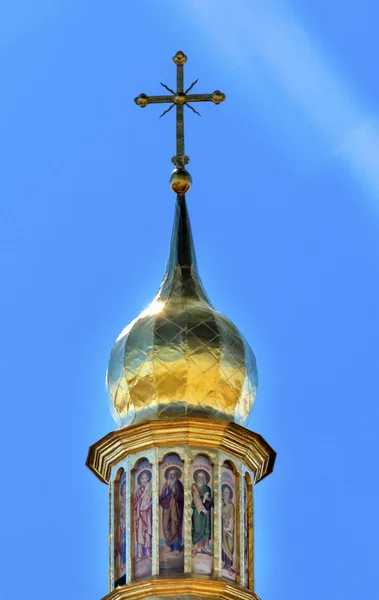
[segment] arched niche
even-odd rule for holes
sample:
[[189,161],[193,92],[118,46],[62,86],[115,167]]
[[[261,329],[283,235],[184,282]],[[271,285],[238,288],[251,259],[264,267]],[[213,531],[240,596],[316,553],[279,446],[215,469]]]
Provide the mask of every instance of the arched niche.
[[137,580],[152,576],[152,562],[154,530],[153,525],[153,508],[154,502],[152,490],[153,467],[147,458],[141,458],[135,464],[131,472],[131,507],[130,505],[131,540],[132,579]]
[[254,541],[253,516],[253,486],[251,477],[249,473],[245,472],[243,479],[243,520],[244,550],[243,563],[245,587],[251,590],[254,590],[254,559],[253,555]]
[[184,463],[177,453],[169,452],[163,458],[159,465],[159,570],[160,574],[168,575],[175,573],[183,573],[184,569],[184,525],[183,521],[184,511]]
[[240,504],[239,491],[239,475],[233,462],[229,460],[225,460],[221,467],[221,561],[221,577],[234,582],[239,582],[239,508]]
[[214,567],[214,500],[213,496],[214,482],[214,473],[213,466],[209,458],[206,454],[198,454],[191,463],[190,470],[191,503],[192,569],[192,573],[205,576],[212,576]]
[[114,587],[125,585],[126,581],[126,471],[121,467],[117,472],[114,482],[113,495],[113,504],[114,508],[113,512],[114,518],[113,528],[114,534],[113,555],[114,571]]

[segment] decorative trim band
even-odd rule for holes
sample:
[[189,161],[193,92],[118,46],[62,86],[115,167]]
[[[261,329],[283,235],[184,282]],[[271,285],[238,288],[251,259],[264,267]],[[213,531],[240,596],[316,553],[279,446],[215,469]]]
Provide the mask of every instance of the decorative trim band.
[[173,448],[183,445],[201,447],[205,449],[218,449],[229,453],[238,458],[243,459],[246,464],[254,473],[256,483],[271,473],[273,469],[276,457],[276,453],[262,436],[232,422],[187,417],[187,418],[147,421],[116,430],[108,434],[89,448],[86,464],[91,471],[103,482],[108,484],[111,476],[111,468],[130,454],[145,451],[151,448],[168,446]]
[[224,581],[185,579],[158,579],[146,580],[117,588],[101,600],[142,600],[150,598],[156,599],[161,598],[174,597],[179,598],[192,597],[196,600],[201,600],[211,598],[219,600],[260,600],[257,595],[237,585]]

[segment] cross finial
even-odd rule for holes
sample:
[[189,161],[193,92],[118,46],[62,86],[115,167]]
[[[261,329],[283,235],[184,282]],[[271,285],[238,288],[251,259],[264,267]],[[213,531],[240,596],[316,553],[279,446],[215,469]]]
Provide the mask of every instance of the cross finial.
[[160,115],[161,117],[168,113],[174,107],[176,107],[176,155],[172,158],[172,162],[176,167],[171,175],[170,182],[171,189],[181,196],[189,190],[192,182],[191,177],[185,167],[189,162],[189,157],[185,155],[184,142],[184,107],[185,105],[198,115],[201,116],[199,112],[192,107],[191,103],[196,102],[210,101],[215,104],[219,104],[225,100],[225,94],[217,90],[210,94],[189,94],[190,90],[194,87],[198,80],[196,80],[184,91],[184,65],[187,61],[187,57],[181,50],[172,58],[177,67],[177,88],[176,92],[163,83],[160,84],[171,93],[169,95],[153,96],[149,96],[142,94],[135,98],[135,103],[144,109],[148,104],[163,103],[169,103],[170,107]]

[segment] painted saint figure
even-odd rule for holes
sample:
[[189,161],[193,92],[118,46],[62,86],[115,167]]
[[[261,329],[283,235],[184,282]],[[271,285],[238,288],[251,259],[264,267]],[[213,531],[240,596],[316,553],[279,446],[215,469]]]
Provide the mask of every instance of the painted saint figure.
[[141,559],[152,556],[152,498],[151,481],[152,475],[150,470],[142,470],[137,477],[137,483],[139,487],[136,490],[134,498],[135,524],[136,558]]
[[115,565],[116,579],[115,585],[122,585],[125,583],[126,571],[126,476],[125,472],[122,472],[118,484],[118,509],[117,513],[118,520],[117,529],[117,544],[115,548],[116,552],[116,563]]
[[235,541],[235,507],[232,501],[233,497],[233,489],[227,484],[223,484],[222,487],[222,559],[223,567],[227,570],[230,577],[233,578],[234,551]]
[[192,501],[192,556],[195,557],[197,553],[203,553],[212,555],[212,553],[208,548],[211,535],[211,511],[213,504],[211,489],[208,484],[210,480],[210,474],[202,469],[197,469],[193,476],[195,482],[191,485]]
[[248,582],[249,576],[249,507],[248,488],[246,476],[244,478],[244,563],[245,579],[245,583],[246,587],[249,587],[249,580]]
[[162,508],[162,521],[163,529],[166,545],[166,552],[173,552],[176,557],[182,548],[182,528],[184,500],[184,492],[183,485],[180,480],[182,474],[180,469],[176,466],[172,466],[167,468],[164,474],[166,481],[162,488],[159,499],[159,503]]

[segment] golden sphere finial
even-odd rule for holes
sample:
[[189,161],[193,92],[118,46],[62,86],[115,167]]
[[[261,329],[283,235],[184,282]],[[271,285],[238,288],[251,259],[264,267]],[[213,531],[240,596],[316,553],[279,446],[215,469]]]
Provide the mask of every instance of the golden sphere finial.
[[173,170],[171,174],[169,182],[170,182],[170,187],[173,192],[181,196],[188,192],[191,187],[192,183],[192,179],[190,174],[185,168],[179,167]]
[[212,100],[214,104],[219,104],[225,100],[226,98],[225,94],[224,94],[218,90],[215,90],[212,95]]
[[186,63],[187,61],[187,57],[180,49],[173,58],[174,63],[178,65],[182,65]]
[[139,96],[134,99],[135,103],[142,108],[147,106],[149,102],[148,96],[146,94],[142,93]]

